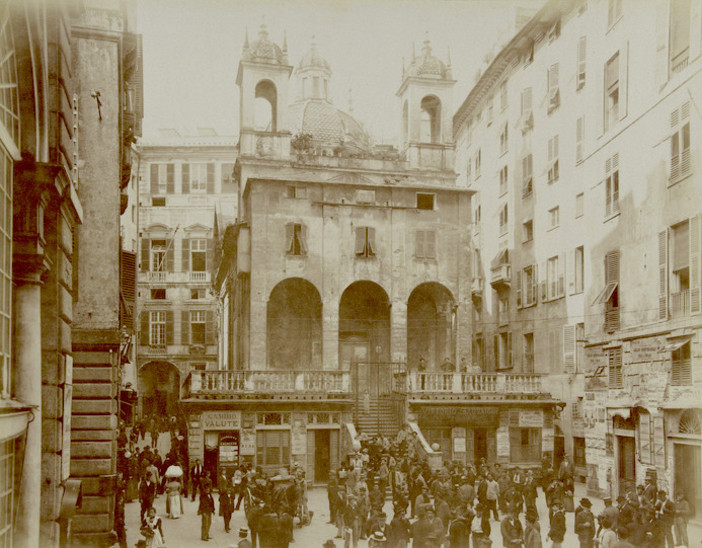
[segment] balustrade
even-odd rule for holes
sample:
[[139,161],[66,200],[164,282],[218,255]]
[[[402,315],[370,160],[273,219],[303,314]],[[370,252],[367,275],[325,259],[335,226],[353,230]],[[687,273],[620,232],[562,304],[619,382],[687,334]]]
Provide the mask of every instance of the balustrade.
[[340,371],[259,371],[255,370],[243,371],[219,370],[209,370],[205,371],[193,371],[190,376],[190,391],[191,395],[210,394],[239,393],[288,393],[295,392],[348,393],[350,389],[350,380],[348,372]]
[[542,393],[541,376],[532,374],[516,374],[494,373],[477,374],[467,373],[418,372],[410,373],[410,391],[416,393],[448,393],[459,394],[482,393]]

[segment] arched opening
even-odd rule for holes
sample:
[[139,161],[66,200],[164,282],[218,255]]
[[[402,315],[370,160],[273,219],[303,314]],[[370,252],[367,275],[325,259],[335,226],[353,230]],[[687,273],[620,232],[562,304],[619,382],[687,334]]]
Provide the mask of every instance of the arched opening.
[[178,368],[170,362],[154,361],[145,364],[139,369],[138,391],[141,402],[141,417],[147,417],[151,415],[170,416],[176,415],[180,396],[180,374]]
[[690,514],[696,518],[702,517],[702,409],[686,409],[681,413],[676,433],[672,428],[673,441],[674,473],[674,496],[680,495],[684,496],[690,508]]
[[262,80],[257,85],[255,89],[254,112],[254,128],[259,131],[266,131],[273,132],[277,131],[277,91],[275,85],[269,80]]
[[441,118],[441,104],[439,100],[436,96],[426,96],[421,100],[420,129],[420,142],[427,142],[436,143],[440,142]]
[[407,338],[408,366],[412,369],[417,370],[421,364],[426,371],[442,371],[442,365],[449,363],[455,367],[454,320],[454,299],[450,291],[444,286],[437,283],[431,282],[422,284],[415,288],[408,299],[407,310]]
[[409,130],[409,122],[408,105],[408,101],[405,100],[403,105],[402,120],[402,138],[401,145],[404,146],[408,142]]
[[315,286],[308,281],[300,278],[289,278],[278,283],[271,293],[267,307],[267,342],[268,368],[275,370],[315,370],[322,369],[322,303],[320,295]]
[[346,288],[341,297],[339,308],[339,361],[341,369],[348,370],[351,364],[355,362],[388,362],[390,357],[390,305],[388,296],[384,289],[376,283],[368,281],[356,281]]

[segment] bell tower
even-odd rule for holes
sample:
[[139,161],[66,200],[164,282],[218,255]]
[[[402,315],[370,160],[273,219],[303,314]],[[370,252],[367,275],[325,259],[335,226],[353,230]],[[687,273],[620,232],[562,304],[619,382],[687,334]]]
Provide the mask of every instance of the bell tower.
[[288,97],[289,83],[292,67],[288,63],[286,38],[282,48],[270,40],[265,24],[262,24],[256,40],[250,44],[247,30],[236,81],[240,89],[240,126],[239,155],[244,156],[268,157],[274,159],[285,159],[289,157],[290,133],[288,122]]
[[416,55],[413,49],[411,62],[407,68],[403,65],[402,83],[396,95],[400,98],[401,116],[400,149],[408,160],[411,168],[450,170],[454,170],[454,151],[452,118],[453,108],[452,103],[454,82],[451,72],[450,52],[446,64],[433,54],[430,42],[426,38],[420,56]]

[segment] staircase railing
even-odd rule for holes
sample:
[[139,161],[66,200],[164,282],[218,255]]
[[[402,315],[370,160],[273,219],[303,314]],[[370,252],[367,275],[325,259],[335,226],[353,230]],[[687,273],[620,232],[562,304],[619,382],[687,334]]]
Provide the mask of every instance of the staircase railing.
[[443,464],[442,457],[442,452],[433,450],[425,438],[416,422],[406,422],[410,429],[414,434],[414,447],[417,454],[420,458],[424,457],[432,470],[440,469]]

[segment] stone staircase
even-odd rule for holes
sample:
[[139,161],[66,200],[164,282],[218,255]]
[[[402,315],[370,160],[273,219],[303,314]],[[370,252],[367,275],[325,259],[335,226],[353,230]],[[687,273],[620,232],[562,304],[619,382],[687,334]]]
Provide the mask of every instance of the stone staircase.
[[354,412],[354,423],[359,433],[371,435],[379,434],[387,437],[394,438],[399,431],[403,423],[405,399],[400,395],[382,395],[374,397],[366,397],[360,396],[357,400]]

